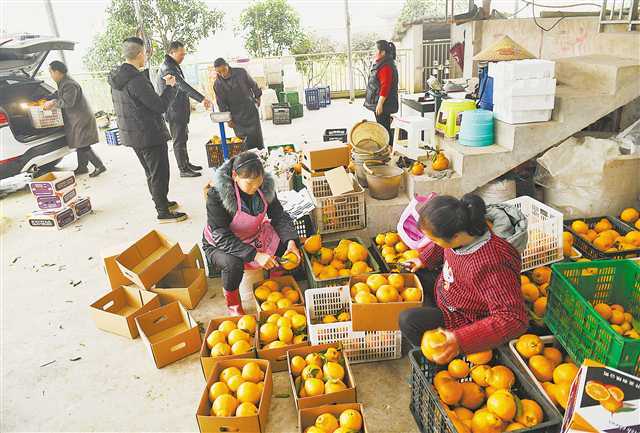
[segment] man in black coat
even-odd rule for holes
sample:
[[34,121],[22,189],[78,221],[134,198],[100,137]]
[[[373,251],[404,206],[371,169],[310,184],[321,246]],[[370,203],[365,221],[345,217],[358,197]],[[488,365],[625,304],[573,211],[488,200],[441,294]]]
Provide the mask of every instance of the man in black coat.
[[157,212],[158,221],[162,223],[184,221],[187,217],[186,213],[172,211],[179,205],[175,202],[170,202],[167,197],[169,184],[169,166],[167,150],[167,142],[170,137],[162,116],[175,96],[176,78],[171,75],[163,76],[167,86],[161,95],[157,95],[148,75],[148,70],[141,71],[145,62],[144,44],[141,38],[131,37],[123,41],[123,54],[126,62],[110,73],[108,80],[111,87],[113,102],[121,141],[126,146],[132,147],[145,171],[147,181]]
[[167,85],[162,77],[169,74],[175,77],[178,84],[176,96],[169,106],[165,114],[166,119],[169,124],[171,135],[173,139],[173,149],[181,177],[196,177],[202,175],[196,171],[202,170],[202,167],[190,163],[187,149],[188,133],[188,125],[190,118],[190,106],[189,97],[199,102],[203,102],[207,110],[212,106],[210,100],[186,83],[180,65],[183,61],[185,56],[184,44],[178,41],[172,41],[164,61],[160,67],[156,85],[159,95],[163,93]]

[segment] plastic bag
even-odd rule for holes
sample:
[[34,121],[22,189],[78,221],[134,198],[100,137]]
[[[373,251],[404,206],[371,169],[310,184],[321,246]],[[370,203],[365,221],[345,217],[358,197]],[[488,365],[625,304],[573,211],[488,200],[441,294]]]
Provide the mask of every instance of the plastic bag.
[[403,212],[398,222],[397,229],[399,235],[401,239],[410,249],[419,250],[425,248],[431,241],[428,237],[424,236],[418,227],[419,213],[420,208],[437,194],[431,192],[428,196],[416,195],[410,202]]

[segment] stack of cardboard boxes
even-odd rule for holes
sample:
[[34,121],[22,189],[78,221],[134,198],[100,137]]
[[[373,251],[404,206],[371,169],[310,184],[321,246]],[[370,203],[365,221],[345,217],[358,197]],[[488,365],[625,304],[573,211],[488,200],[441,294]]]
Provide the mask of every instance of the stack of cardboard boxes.
[[30,227],[45,227],[61,229],[71,224],[78,219],[92,211],[90,198],[78,196],[76,180],[73,172],[51,172],[30,181],[30,189],[36,200],[38,210],[32,212],[27,219]]
[[160,368],[200,350],[201,340],[198,326],[186,309],[195,309],[208,288],[201,251],[197,245],[185,256],[178,244],[170,241],[157,231],[151,231],[134,243],[113,248],[103,252],[102,258],[111,290],[89,306],[97,328],[133,339],[140,335],[156,366]]

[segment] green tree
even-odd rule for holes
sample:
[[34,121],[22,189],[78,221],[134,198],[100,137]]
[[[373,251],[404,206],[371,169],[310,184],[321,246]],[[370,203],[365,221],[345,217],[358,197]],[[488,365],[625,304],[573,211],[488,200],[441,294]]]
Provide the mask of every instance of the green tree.
[[[222,27],[223,12],[216,9],[210,9],[202,0],[141,0],[141,5],[145,31],[151,42],[153,53],[150,64],[159,64],[172,40],[179,40],[184,43],[187,50],[191,51],[196,48],[200,40],[213,34]],[[107,10],[107,24],[105,30],[95,36],[92,46],[83,58],[84,63],[87,68],[94,71],[107,70],[122,61],[120,50],[122,40],[131,36],[136,35],[138,26],[132,0],[113,0]]]
[[290,52],[295,46],[299,46],[303,37],[299,16],[296,10],[285,0],[262,0],[251,4],[241,12],[238,24],[235,28],[235,34],[244,37],[246,50],[255,57],[279,56]]
[[320,36],[314,33],[302,34],[302,36],[290,50],[291,54],[296,55],[296,64],[297,70],[301,72],[306,82],[307,87],[313,87],[322,83],[325,79],[328,71],[332,63],[335,59],[336,43],[327,37]]
[[[397,19],[395,27],[395,34],[400,35],[405,31],[405,27],[413,22],[422,18],[431,19],[445,19],[445,4],[449,3],[449,0],[444,1],[440,0],[406,0]],[[468,11],[469,0],[454,0],[454,11],[456,14]]]
[[377,40],[385,39],[380,34],[373,32],[367,33],[355,33],[352,37],[351,43],[353,53],[352,58],[353,68],[360,76],[366,85],[369,79],[373,58],[373,56]]

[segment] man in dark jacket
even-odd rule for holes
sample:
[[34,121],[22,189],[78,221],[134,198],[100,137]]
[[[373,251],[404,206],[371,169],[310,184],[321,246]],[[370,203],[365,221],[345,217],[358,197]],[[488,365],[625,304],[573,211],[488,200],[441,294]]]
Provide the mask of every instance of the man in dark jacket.
[[140,71],[146,61],[142,38],[132,37],[123,41],[123,54],[126,62],[110,73],[108,81],[111,87],[113,102],[122,144],[133,148],[145,172],[149,189],[156,207],[159,223],[184,221],[187,217],[186,213],[172,211],[178,204],[167,200],[169,183],[169,166],[167,150],[167,142],[170,137],[162,116],[175,96],[176,79],[171,75],[164,76],[167,86],[161,96],[157,94],[148,76],[148,70]]
[[175,77],[178,84],[176,96],[167,109],[165,116],[168,121],[173,142],[173,149],[181,177],[196,177],[202,175],[196,171],[202,170],[202,167],[190,163],[187,149],[188,133],[188,125],[190,118],[190,106],[189,97],[199,102],[203,102],[206,109],[211,107],[210,100],[186,83],[180,65],[183,61],[185,56],[185,47],[179,40],[170,43],[169,49],[164,61],[160,67],[156,85],[159,95],[163,93],[166,87],[163,77],[169,74]]
[[98,132],[95,118],[79,84],[69,76],[66,65],[58,60],[50,63],[49,71],[52,78],[57,84],[58,90],[55,95],[55,99],[45,102],[42,108],[47,109],[57,107],[62,110],[66,138],[68,147],[76,150],[77,158],[77,169],[73,172],[77,175],[88,173],[88,162],[92,163],[94,170],[89,176],[95,177],[106,171],[105,166],[90,146],[99,142]]
[[262,91],[245,70],[241,68],[231,68],[223,58],[215,59],[214,65],[217,75],[214,85],[215,97],[221,112],[231,112],[231,119],[229,125],[238,137],[246,137],[246,143],[247,149],[257,148],[261,150],[264,146],[259,114],[257,107],[260,103]]

